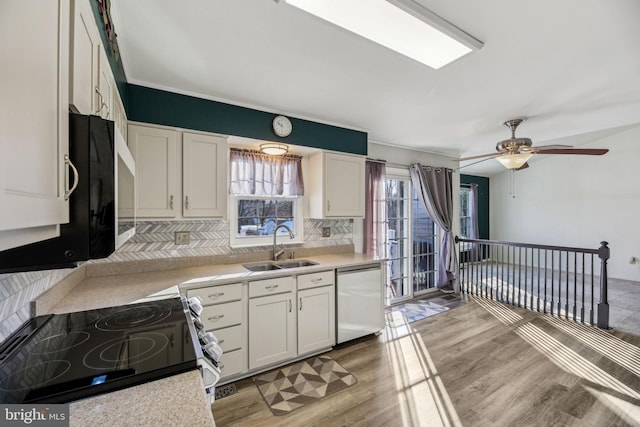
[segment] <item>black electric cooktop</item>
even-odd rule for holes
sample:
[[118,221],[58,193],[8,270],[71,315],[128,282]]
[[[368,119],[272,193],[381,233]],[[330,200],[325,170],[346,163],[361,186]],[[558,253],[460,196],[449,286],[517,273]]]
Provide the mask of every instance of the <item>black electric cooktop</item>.
[[191,325],[180,298],[168,299],[80,312],[36,317],[25,324],[0,346],[0,403],[62,403],[139,384],[197,368],[197,358],[192,340]]

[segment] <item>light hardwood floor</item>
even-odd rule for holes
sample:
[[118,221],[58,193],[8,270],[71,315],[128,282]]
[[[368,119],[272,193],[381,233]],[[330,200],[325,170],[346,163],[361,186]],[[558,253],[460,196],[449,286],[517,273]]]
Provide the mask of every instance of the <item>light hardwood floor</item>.
[[640,337],[615,331],[611,333],[485,300],[467,297],[463,305],[438,315],[397,328],[387,328],[382,336],[372,336],[339,346],[327,354],[356,376],[358,383],[348,389],[282,416],[273,416],[250,378],[237,382],[238,393],[215,402],[212,408],[218,426],[460,426],[607,426],[640,425]]

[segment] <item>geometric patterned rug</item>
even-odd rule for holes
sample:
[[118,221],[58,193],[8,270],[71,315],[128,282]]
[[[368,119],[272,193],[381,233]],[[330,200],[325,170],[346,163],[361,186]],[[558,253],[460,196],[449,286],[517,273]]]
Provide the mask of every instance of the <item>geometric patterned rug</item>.
[[411,302],[391,307],[387,311],[387,318],[389,326],[402,326],[400,325],[395,325],[398,323],[398,313],[400,313],[406,323],[411,323],[449,310],[449,307],[437,304],[428,300],[417,300]]
[[330,395],[354,385],[357,381],[355,377],[330,357],[326,356],[318,356],[311,359],[306,360],[254,377],[254,381],[265,401],[274,415],[284,415],[307,404],[312,403]]

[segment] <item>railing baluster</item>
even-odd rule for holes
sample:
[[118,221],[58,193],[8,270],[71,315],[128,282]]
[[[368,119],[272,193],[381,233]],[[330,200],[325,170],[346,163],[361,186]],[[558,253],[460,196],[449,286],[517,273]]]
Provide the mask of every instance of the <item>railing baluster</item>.
[[585,315],[584,305],[585,303],[585,255],[586,254],[582,253],[582,262],[581,277],[582,287],[581,296],[582,300],[581,305],[581,322],[584,323],[585,321],[584,315]]
[[544,307],[543,311],[546,315],[547,311],[547,284],[548,264],[548,252],[546,248],[545,251],[545,258],[544,265],[545,263],[544,272]]
[[573,304],[573,320],[577,322],[577,252],[573,252],[574,256],[574,285]]
[[552,249],[551,254],[551,314],[553,317],[554,301],[553,302],[554,295],[554,291],[555,291],[553,279],[553,273],[555,270],[556,256],[556,251]]
[[569,251],[566,251],[565,273],[565,319],[569,318],[570,309],[569,311]]
[[591,258],[591,297],[590,318],[590,323],[593,327],[594,323],[594,256],[592,253]]

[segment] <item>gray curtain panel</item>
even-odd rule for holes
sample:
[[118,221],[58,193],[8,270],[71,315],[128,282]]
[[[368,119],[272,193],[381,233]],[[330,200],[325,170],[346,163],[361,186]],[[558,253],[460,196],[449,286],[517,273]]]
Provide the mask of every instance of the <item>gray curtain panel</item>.
[[457,259],[454,239],[452,231],[453,217],[453,210],[452,169],[426,166],[415,164],[410,167],[411,181],[419,199],[431,217],[443,230],[443,236],[440,249],[438,271],[437,287],[443,289],[453,289],[459,291],[455,275],[457,268]]
[[367,160],[365,164],[365,208],[364,231],[364,253],[381,258],[386,258],[386,237],[387,229],[385,221],[386,217],[386,206],[384,202],[385,190],[385,178],[386,166],[384,162]]

